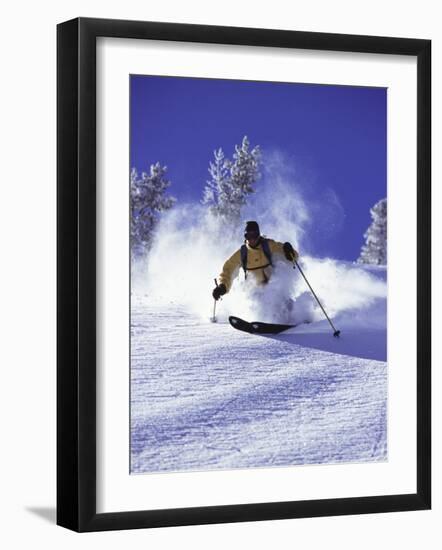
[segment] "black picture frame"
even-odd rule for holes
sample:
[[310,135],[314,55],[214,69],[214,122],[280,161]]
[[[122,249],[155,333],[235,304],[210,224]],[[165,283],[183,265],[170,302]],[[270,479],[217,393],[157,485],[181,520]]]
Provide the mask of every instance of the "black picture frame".
[[[419,510],[429,509],[431,505],[431,266],[431,40],[347,35],[260,29],[82,18],[58,24],[57,33],[57,141],[57,230],[57,439],[57,524],[78,532],[293,518]],[[217,506],[108,513],[96,513],[96,323],[96,255],[96,41],[97,37],[109,37],[221,44],[294,48],[330,51],[392,54],[417,57],[417,283],[417,450],[416,493],[367,497]]]

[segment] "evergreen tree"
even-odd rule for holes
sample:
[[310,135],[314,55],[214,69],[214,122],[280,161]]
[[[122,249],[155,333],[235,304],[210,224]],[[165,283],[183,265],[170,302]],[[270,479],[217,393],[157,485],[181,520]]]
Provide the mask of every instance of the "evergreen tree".
[[387,265],[387,199],[385,198],[377,202],[370,211],[372,219],[372,223],[364,234],[366,242],[362,247],[360,255],[358,259],[358,263],[379,265]]
[[232,160],[226,159],[221,148],[214,152],[215,161],[210,163],[209,168],[211,179],[207,181],[202,202],[209,207],[210,211],[223,222],[223,225],[235,226],[239,224],[242,207],[246,204],[248,195],[254,192],[254,185],[260,177],[261,152],[258,145],[249,151],[250,143],[245,135],[240,146],[236,145]]
[[211,213],[223,217],[228,217],[228,205],[231,185],[230,174],[230,168],[231,162],[225,158],[224,151],[220,148],[214,151],[215,161],[209,163],[209,171],[211,179],[207,181],[203,197],[202,203],[209,206]]
[[132,169],[130,178],[131,194],[130,198],[131,208],[131,249],[132,257],[136,257],[142,255],[150,248],[155,228],[159,219],[159,213],[170,209],[176,201],[174,197],[164,195],[170,185],[170,181],[166,179],[167,166],[161,166],[158,161],[156,164],[150,166],[150,173],[143,172],[140,176],[135,168]]

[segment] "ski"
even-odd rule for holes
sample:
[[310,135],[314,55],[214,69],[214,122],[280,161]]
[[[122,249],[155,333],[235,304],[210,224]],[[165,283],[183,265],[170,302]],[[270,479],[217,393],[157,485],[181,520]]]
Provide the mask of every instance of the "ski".
[[298,325],[276,324],[272,323],[254,322],[249,322],[235,316],[229,316],[229,321],[232,327],[236,329],[241,331],[246,332],[253,334],[277,334],[289,329],[297,326]]

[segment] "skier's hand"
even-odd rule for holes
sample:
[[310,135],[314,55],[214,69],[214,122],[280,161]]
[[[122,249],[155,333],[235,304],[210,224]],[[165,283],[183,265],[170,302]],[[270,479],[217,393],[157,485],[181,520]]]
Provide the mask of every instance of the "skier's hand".
[[226,294],[227,290],[225,285],[224,284],[220,284],[213,290],[212,295],[215,300],[219,300],[219,299],[222,295]]
[[288,242],[283,243],[283,249],[285,256],[288,261],[293,262],[297,259],[299,255],[298,254],[294,249],[292,245]]

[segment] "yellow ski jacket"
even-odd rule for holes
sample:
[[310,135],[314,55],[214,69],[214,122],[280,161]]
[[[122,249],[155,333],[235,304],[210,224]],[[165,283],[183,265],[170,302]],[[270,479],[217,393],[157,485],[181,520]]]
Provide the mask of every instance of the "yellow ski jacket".
[[[247,251],[247,276],[253,276],[258,285],[267,283],[271,276],[272,272],[272,267],[269,263],[260,242],[256,248],[251,247],[246,241]],[[223,267],[222,272],[219,276],[218,284],[224,284],[228,293],[233,281],[241,267],[241,249],[238,249],[225,263]],[[276,259],[277,256],[281,256],[284,259],[286,259],[283,249],[283,243],[275,241],[271,239],[267,239],[270,251],[272,255],[272,259]],[[295,249],[295,255],[294,259],[298,259],[299,254]]]

